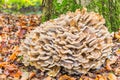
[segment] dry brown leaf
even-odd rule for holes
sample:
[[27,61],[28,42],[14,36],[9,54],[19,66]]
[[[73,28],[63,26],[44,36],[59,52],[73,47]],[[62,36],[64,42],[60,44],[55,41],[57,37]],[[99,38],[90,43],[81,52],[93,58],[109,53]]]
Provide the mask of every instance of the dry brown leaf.
[[110,60],[107,60],[106,63],[106,69],[108,70],[112,70],[112,67],[110,65]]
[[19,29],[17,36],[18,34],[18,37],[22,39],[23,38],[24,38],[27,31],[28,30],[24,28],[20,30]]
[[30,72],[29,77],[29,79],[33,78],[35,75],[35,73],[34,72]]
[[[17,60],[17,56],[19,53],[18,47],[20,44],[20,40],[24,38],[26,33],[27,32],[31,31],[29,30],[29,26],[32,30],[33,29],[38,25],[40,24],[40,16],[34,15],[28,15],[30,16],[22,15],[16,15],[0,13],[0,54],[1,52],[0,58],[0,62],[1,74],[3,73],[3,74],[5,73],[8,77],[7,76],[7,80],[9,76],[14,78],[18,78],[20,77],[22,73],[21,72],[18,68],[18,65],[13,65],[16,64],[20,64],[16,61],[14,60]],[[1,80],[1,76],[3,76],[2,74],[0,77],[0,80]],[[37,19],[34,19],[35,18]]]
[[64,75],[60,76],[61,77],[57,80],[77,80],[75,78],[67,75]]
[[13,51],[12,55],[9,56],[9,60],[13,61],[18,57],[16,56],[20,53],[19,52],[18,46],[15,46],[14,49],[14,53]]
[[117,61],[118,57],[119,56],[112,56],[111,59],[107,59],[106,64],[106,69],[108,70],[112,70],[112,69],[111,65],[115,63]]
[[115,38],[120,39],[120,35],[117,33],[115,33]]
[[120,30],[114,34],[114,37],[119,40],[117,41],[120,42]]
[[8,64],[10,65],[6,65],[4,66],[5,70],[14,71],[18,69],[16,65],[14,64]]
[[116,68],[114,68],[114,70],[115,74],[120,75],[120,66]]
[[81,76],[80,80],[95,80],[87,76]]
[[10,65],[5,65],[4,68],[4,75],[5,73],[8,77],[9,76],[19,79],[22,73],[21,72],[16,65],[12,64],[8,64]]
[[19,70],[15,73],[11,73],[10,76],[15,77],[13,78],[19,79],[21,75],[22,74],[20,70]]

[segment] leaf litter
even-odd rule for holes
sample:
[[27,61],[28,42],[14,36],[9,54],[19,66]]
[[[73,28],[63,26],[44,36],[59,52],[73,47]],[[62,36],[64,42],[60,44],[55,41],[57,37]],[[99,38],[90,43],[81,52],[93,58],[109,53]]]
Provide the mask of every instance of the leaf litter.
[[24,64],[23,65],[21,61],[22,57],[17,55],[21,52],[18,49],[19,45],[20,45],[22,40],[25,39],[26,34],[28,33],[35,28],[35,27],[40,25],[41,21],[40,22],[41,16],[39,15],[28,15],[30,16],[23,15],[19,15],[3,14],[4,13],[0,14],[0,80],[2,79],[13,80],[13,79],[20,80],[120,80],[120,29],[119,31],[114,33],[114,40],[113,40],[115,44],[113,47],[113,54],[115,54],[117,58],[114,58],[111,63],[111,61],[109,60],[106,61],[106,63],[105,67],[100,69],[101,70],[90,70],[92,71],[85,75],[79,74],[81,75],[70,75],[64,72],[64,70],[59,72],[54,78],[50,76],[46,75],[39,70],[32,66],[25,67]]

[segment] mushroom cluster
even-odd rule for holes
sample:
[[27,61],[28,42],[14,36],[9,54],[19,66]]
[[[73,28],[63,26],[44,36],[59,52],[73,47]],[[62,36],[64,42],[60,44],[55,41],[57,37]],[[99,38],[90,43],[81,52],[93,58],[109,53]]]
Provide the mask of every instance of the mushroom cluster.
[[74,12],[69,12],[65,14],[64,14],[57,18],[53,20],[50,20],[44,23],[37,27],[28,34],[27,34],[26,38],[22,43],[21,48],[20,46],[21,52],[21,53],[23,56],[23,62],[26,66],[30,65],[34,66],[44,72],[50,71],[54,69],[58,70],[55,72],[59,72],[59,71],[61,67],[67,72],[70,74],[77,73],[81,73],[85,74],[86,73],[91,69],[98,69],[103,65],[105,64],[105,60],[112,54],[112,50],[111,49],[113,44],[112,42],[112,38],[108,30],[104,24],[105,24],[105,20],[102,16],[97,13],[91,12],[87,12],[86,8],[80,11],[79,9]]

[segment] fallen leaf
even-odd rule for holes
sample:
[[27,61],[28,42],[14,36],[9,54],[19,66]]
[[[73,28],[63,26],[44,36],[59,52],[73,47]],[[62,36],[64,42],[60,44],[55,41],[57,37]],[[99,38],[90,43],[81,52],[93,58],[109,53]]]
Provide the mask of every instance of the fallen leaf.
[[60,76],[61,77],[57,80],[77,80],[75,78],[67,75],[64,75]]
[[112,69],[111,65],[115,63],[117,61],[118,57],[119,56],[113,56],[109,59],[107,59],[106,64],[106,69],[108,70],[112,70]]
[[[17,64],[20,64],[16,61],[17,59],[19,57],[17,57],[19,53],[20,53],[18,49],[22,39],[24,38],[26,33],[31,31],[31,29],[33,29],[38,25],[40,25],[40,19],[41,17],[37,15],[18,15],[8,14],[0,13],[0,55],[1,53],[0,58],[0,66],[1,70],[0,72],[1,74],[5,74],[7,77],[8,80],[10,78],[8,77],[14,78],[18,80],[18,79],[21,75],[22,74]],[[1,77],[2,76],[4,75],[1,75],[0,78],[0,80],[2,80]],[[24,79],[23,77],[21,78],[26,80],[24,76]],[[34,74],[31,74],[31,78],[32,76]],[[24,75],[23,73],[22,77]],[[12,78],[11,80],[13,80]]]
[[81,76],[80,80],[95,80],[87,76]]
[[4,60],[2,59],[4,58],[0,57],[0,61]]
[[15,46],[14,49],[14,53],[13,51],[12,55],[9,56],[9,62],[10,60],[13,61],[18,57],[16,56],[20,53],[19,52],[18,46]]
[[10,64],[7,62],[1,62],[0,65],[0,67],[5,67],[3,66]]
[[107,78],[106,77],[101,75],[97,75],[95,79],[96,80],[107,80]]
[[59,73],[60,69],[60,67],[59,66],[55,66],[53,67],[52,67],[50,71],[47,73],[49,76],[53,76],[54,77]]
[[6,80],[7,78],[8,77],[4,74],[3,74],[1,75],[0,76],[0,80]]
[[83,80],[81,77],[79,80]]
[[117,78],[113,73],[109,73],[108,75],[108,79],[111,80],[117,80]]
[[33,78],[35,75],[35,73],[34,72],[30,72],[29,77],[29,79]]
[[116,54],[119,54],[120,56],[120,50],[119,48],[116,52]]
[[18,69],[16,65],[14,64],[9,64],[4,66],[5,69],[10,71],[14,71]]
[[114,68],[114,70],[115,74],[120,75],[120,66],[116,68]]
[[27,31],[27,29],[22,28],[24,29],[19,30],[17,36],[18,34],[18,37],[22,39],[23,38],[24,38]]
[[117,33],[115,33],[115,38],[120,39],[120,35]]
[[107,60],[106,63],[106,69],[108,70],[112,70],[112,67],[110,65],[110,60]]
[[5,65],[4,68],[4,74],[6,74],[8,76],[15,77],[13,78],[19,79],[21,75],[21,72],[15,64],[7,64],[9,65]]
[[13,78],[19,79],[21,75],[22,74],[20,70],[19,70],[15,73],[10,74],[10,76],[15,77]]

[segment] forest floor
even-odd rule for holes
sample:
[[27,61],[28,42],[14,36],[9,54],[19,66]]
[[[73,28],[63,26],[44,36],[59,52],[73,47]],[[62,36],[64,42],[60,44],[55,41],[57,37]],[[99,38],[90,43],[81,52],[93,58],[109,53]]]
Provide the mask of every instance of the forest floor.
[[120,31],[116,32],[115,31],[115,36],[113,42],[114,40],[115,45],[113,47],[113,54],[117,55],[115,56],[117,57],[113,59],[113,62],[109,62],[111,61],[107,60],[105,66],[99,70],[91,71],[87,74],[85,75],[79,74],[81,75],[70,75],[65,72],[61,70],[55,78],[49,76],[32,66],[24,66],[24,65],[21,60],[22,60],[22,56],[18,56],[19,53],[20,55],[20,50],[18,49],[20,44],[21,44],[21,41],[25,39],[25,34],[29,33],[33,29],[41,24],[41,16],[39,15],[27,15],[29,16],[23,15],[18,15],[2,14],[4,13],[0,14],[0,80],[120,80]]

